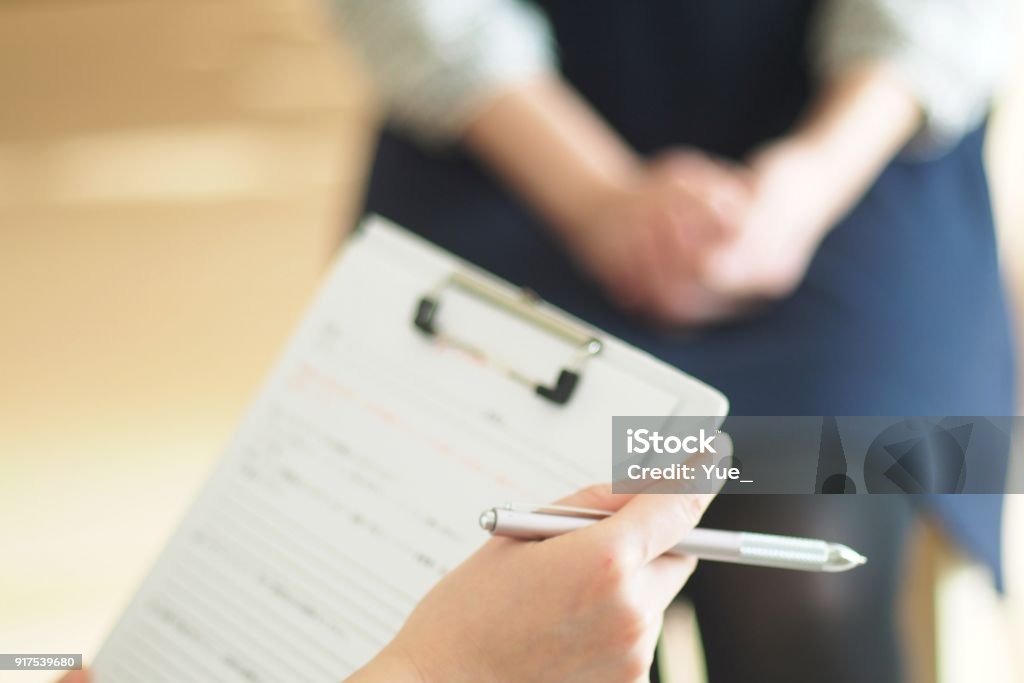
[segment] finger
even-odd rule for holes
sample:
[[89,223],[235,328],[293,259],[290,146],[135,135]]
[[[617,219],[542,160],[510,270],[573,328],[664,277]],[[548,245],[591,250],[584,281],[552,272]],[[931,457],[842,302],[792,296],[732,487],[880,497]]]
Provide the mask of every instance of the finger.
[[635,312],[644,308],[649,298],[647,278],[647,267],[645,250],[641,249],[635,240],[624,251],[623,257],[625,262],[624,268],[603,280],[604,287],[608,292],[611,299],[621,308],[627,312]]
[[677,181],[671,189],[674,195],[670,198],[673,205],[667,213],[673,229],[680,237],[686,240],[690,250],[719,242],[732,228],[723,224],[724,219],[715,204],[722,193],[714,183],[703,183],[699,185]]
[[692,325],[701,324],[705,325],[719,322],[735,318],[747,311],[750,303],[749,299],[731,294],[713,290],[700,283],[695,283],[686,294],[685,303],[679,305],[681,312],[678,318],[679,322]]
[[749,212],[751,201],[751,193],[744,183],[739,180],[730,173],[719,172],[714,181],[701,188],[700,195],[702,199],[700,219],[706,224],[705,230],[709,231],[717,241],[733,239],[743,231]]
[[[722,480],[695,479],[681,482],[653,481],[638,494],[614,494],[609,484],[592,486],[563,499],[558,504],[576,507],[587,507],[615,511],[613,515],[584,528],[561,537],[598,550],[601,555],[615,554],[628,559],[628,564],[638,567],[646,564],[676,544],[683,535],[694,527],[707,506],[724,484]],[[719,432],[716,438],[717,453],[696,453],[684,462],[702,472],[702,466],[732,455],[733,446],[731,438],[727,433]]]
[[673,194],[664,200],[667,205],[664,210],[663,221],[660,231],[666,240],[664,247],[670,253],[678,255],[677,262],[681,261],[688,264],[693,261],[696,255],[707,248],[709,240],[704,227],[699,219],[695,219],[694,204],[702,200],[685,190],[672,190]]
[[[663,630],[664,614],[664,609],[659,609],[650,618],[644,633],[637,645],[638,649],[644,653],[648,671],[653,664],[655,659],[655,652]],[[639,678],[637,683],[649,683],[649,672]]]
[[697,280],[696,266],[706,258],[707,240],[702,236],[691,231],[692,225],[687,228],[675,223],[672,216],[664,215],[659,224],[653,226],[653,238],[657,241],[651,258],[657,260],[657,265],[652,268],[649,313],[658,321],[670,324],[687,324],[701,320],[701,316],[694,316],[693,305],[698,302],[701,288]]
[[615,545],[624,556],[640,566],[645,565],[671,548],[689,531],[695,527],[713,498],[713,494],[660,494],[648,493],[637,495],[613,516],[602,522],[606,532],[612,537]]
[[83,669],[84,670],[77,670],[69,672],[59,679],[57,683],[89,683],[90,679],[88,671]]
[[[593,560],[593,552],[607,559],[617,553],[616,539],[605,531],[602,524],[606,519],[601,519],[587,527],[540,542],[551,548],[561,548],[568,556],[580,561],[589,562]],[[586,487],[558,500],[553,504],[562,506],[606,511],[615,513],[628,503],[636,494],[630,493],[616,494],[612,492],[612,485],[607,482]]]
[[663,610],[667,609],[689,579],[697,565],[697,558],[690,556],[665,555],[658,558],[643,568],[639,579],[641,587],[641,599],[654,608]]
[[741,233],[749,210],[749,193],[730,183],[718,185],[710,191],[707,202],[709,210],[717,236],[720,240],[733,238]]
[[745,309],[745,301],[731,295],[712,290],[702,284],[695,275],[691,275],[690,280],[675,283],[672,287],[661,292],[655,310],[655,317],[658,322],[670,325],[695,325],[712,323],[734,317]]
[[731,181],[734,165],[726,160],[692,148],[676,148],[660,154],[651,160],[651,169],[660,177],[672,182],[677,182],[693,186],[704,186],[709,183],[724,181]]
[[650,168],[656,173],[668,176],[677,175],[696,174],[702,172],[707,166],[708,160],[705,154],[692,147],[675,147],[662,151],[649,159]]
[[655,160],[654,169],[658,175],[679,190],[686,192],[692,209],[685,218],[690,236],[705,240],[720,240],[736,235],[741,229],[751,195],[752,187],[749,172],[744,167],[725,160],[699,153],[673,152]]
[[683,176],[688,173],[687,166],[694,170],[689,174],[697,181],[702,181],[708,185],[718,185],[731,192],[738,193],[750,192],[753,188],[754,175],[747,166],[729,159],[704,153],[696,155],[698,159],[683,158],[677,157],[676,161],[682,160],[683,164],[674,167],[669,165],[670,172],[679,170],[679,175]]
[[[642,279],[646,312],[657,315],[661,308],[665,293],[670,290],[675,264],[675,251],[665,245],[663,234],[663,226],[647,223],[637,237],[637,247],[644,265],[639,273]],[[663,220],[651,217],[651,221]]]
[[709,255],[701,267],[700,279],[714,295],[731,299],[745,308],[752,308],[761,303],[786,296],[799,284],[800,280],[791,278],[778,259],[767,263],[754,262],[769,258],[763,251],[755,254],[755,249],[738,244],[734,247],[728,247],[723,252]]
[[700,281],[710,292],[749,305],[766,296],[762,289],[763,272],[771,272],[773,256],[756,236],[758,232],[765,229],[760,223],[761,217],[751,214],[743,233],[733,241],[706,253],[698,267]]

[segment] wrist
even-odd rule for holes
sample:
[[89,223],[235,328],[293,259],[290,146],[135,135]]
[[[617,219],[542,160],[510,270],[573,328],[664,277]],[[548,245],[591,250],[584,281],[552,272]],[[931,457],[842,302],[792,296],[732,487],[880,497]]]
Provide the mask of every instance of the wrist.
[[757,150],[750,160],[755,181],[779,174],[785,169],[800,169],[809,175],[813,174],[830,183],[842,179],[842,164],[837,162],[827,141],[818,136],[810,135],[797,131],[773,141]]
[[915,99],[890,67],[880,63],[852,67],[827,84],[803,121],[784,137],[767,147],[768,159],[798,160],[808,174],[814,174],[813,188],[826,193],[836,219],[855,203],[920,126],[921,111]]
[[607,206],[613,197],[629,191],[644,168],[642,158],[566,83],[553,75],[519,84],[499,95],[467,128],[462,140],[559,233],[569,239],[586,230],[598,207]]
[[802,234],[811,244],[821,240],[846,212],[855,198],[844,169],[829,156],[827,149],[810,140],[794,135],[774,141],[757,152],[750,160],[752,188],[758,206],[768,205],[770,215],[785,215],[788,228]]
[[615,214],[618,208],[627,205],[630,200],[636,197],[642,182],[642,168],[638,162],[636,166],[623,168],[617,172],[592,181],[581,187],[557,209],[550,211],[546,217],[559,238],[570,244],[589,239],[597,226],[606,221],[608,216]]
[[418,632],[413,637],[403,632],[385,649],[388,661],[394,675],[379,679],[383,681],[399,683],[486,683],[497,679],[488,672],[489,666],[483,649],[463,634],[444,633],[440,628],[429,638]]

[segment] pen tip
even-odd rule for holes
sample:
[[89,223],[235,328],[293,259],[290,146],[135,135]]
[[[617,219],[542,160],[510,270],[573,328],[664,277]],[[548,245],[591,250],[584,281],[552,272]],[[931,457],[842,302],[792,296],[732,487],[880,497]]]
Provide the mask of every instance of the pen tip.
[[828,566],[832,572],[845,571],[867,564],[867,558],[863,555],[845,545],[837,544],[830,544],[830,549],[828,561]]

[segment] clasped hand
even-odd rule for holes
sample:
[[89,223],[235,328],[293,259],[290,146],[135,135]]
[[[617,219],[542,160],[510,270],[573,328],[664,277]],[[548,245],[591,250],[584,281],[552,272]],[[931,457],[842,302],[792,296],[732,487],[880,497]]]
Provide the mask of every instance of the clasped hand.
[[816,166],[814,156],[793,144],[778,143],[763,150],[742,166],[721,161],[694,150],[672,150],[652,160],[631,182],[596,199],[584,222],[565,232],[569,249],[581,267],[600,283],[614,303],[631,312],[646,315],[664,324],[695,325],[737,317],[763,301],[787,296],[800,284],[811,258],[834,218],[827,202],[827,181]]

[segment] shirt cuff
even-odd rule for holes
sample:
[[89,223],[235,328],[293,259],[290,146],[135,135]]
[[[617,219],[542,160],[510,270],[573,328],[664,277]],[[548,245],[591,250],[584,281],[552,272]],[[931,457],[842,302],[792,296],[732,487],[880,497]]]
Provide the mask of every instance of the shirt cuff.
[[337,0],[342,27],[362,56],[384,101],[390,120],[422,143],[436,146],[454,142],[495,96],[516,85],[554,71],[555,57],[549,24],[539,10],[515,0]]
[[981,123],[988,111],[994,90],[1003,77],[1008,60],[1009,43],[1005,17],[1007,5],[1003,0],[832,0],[821,15],[815,38],[816,67],[820,77],[830,79],[859,64],[885,62],[901,78],[919,102],[924,116],[923,125],[904,150],[909,157],[937,157]]

